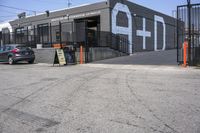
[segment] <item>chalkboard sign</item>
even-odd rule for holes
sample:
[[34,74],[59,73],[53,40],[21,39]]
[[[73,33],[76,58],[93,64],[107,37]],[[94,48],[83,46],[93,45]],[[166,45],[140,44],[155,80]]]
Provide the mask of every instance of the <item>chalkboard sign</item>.
[[66,61],[63,49],[56,49],[55,54],[53,66],[55,64],[63,65],[66,65],[67,64]]

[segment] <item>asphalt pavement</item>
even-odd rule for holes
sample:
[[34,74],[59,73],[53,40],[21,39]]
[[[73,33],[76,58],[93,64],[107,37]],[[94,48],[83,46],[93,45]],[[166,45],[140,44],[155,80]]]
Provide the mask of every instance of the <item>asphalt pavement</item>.
[[0,133],[200,133],[200,69],[196,68],[181,68],[177,66],[148,65],[115,64],[111,63],[96,63],[90,64],[62,67],[54,67],[48,64],[38,64],[30,65],[22,64],[14,65],[0,64]]
[[177,53],[176,49],[172,49],[174,50],[158,51],[141,52],[137,52],[130,56],[124,56],[116,58],[94,62],[96,64],[116,64],[133,65],[153,65],[172,66],[176,66],[178,65],[177,60]]

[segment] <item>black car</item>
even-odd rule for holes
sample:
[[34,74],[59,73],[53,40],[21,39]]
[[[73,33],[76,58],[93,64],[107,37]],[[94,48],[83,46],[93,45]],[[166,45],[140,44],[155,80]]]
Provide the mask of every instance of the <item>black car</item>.
[[13,64],[18,62],[21,61],[26,61],[31,64],[34,63],[35,57],[34,51],[30,48],[24,45],[20,44],[8,44],[10,45],[6,45],[2,47],[0,47],[0,62],[8,62],[9,64]]

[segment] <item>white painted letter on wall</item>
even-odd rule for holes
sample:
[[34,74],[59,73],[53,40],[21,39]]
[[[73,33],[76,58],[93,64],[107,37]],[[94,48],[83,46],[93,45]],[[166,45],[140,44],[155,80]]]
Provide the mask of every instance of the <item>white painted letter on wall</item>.
[[146,39],[147,37],[151,37],[151,32],[147,31],[146,30],[146,20],[147,19],[143,18],[143,29],[141,30],[137,30],[137,36],[142,36],[143,38],[143,50],[147,49],[146,48]]
[[[115,34],[119,34],[128,35],[129,45],[129,54],[132,54],[133,53],[132,44],[132,18],[131,13],[127,5],[121,4],[122,3],[117,3],[113,9],[112,12],[112,33]],[[128,27],[125,27],[117,26],[117,16],[119,12],[120,11],[126,13],[128,20]]]
[[163,17],[162,17],[155,15],[154,18],[154,50],[157,51],[158,50],[157,45],[158,45],[157,36],[157,22],[161,22],[163,26],[163,46],[162,50],[165,50],[166,48],[166,25]]

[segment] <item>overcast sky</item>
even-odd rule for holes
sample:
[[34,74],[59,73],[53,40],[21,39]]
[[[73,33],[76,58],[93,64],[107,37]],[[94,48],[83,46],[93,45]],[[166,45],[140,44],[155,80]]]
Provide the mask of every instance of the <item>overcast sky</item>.
[[[43,12],[46,10],[53,10],[65,8],[67,7],[68,0],[0,0],[0,5],[2,5],[20,8],[23,9],[33,10],[37,12],[38,13]],[[129,0],[133,2],[144,6],[150,8],[168,15],[172,16],[172,11],[175,10],[177,5],[187,4],[186,3],[187,0]],[[0,6],[0,22],[8,20],[13,20],[11,19],[16,18],[17,14],[23,12],[23,10],[10,9],[10,8]],[[93,3],[98,2],[103,0],[71,0],[72,5],[70,6],[75,6],[87,3]],[[191,0],[193,4],[194,3],[200,3],[200,0]],[[33,14],[34,13],[29,11],[29,12],[26,13],[29,15]]]

